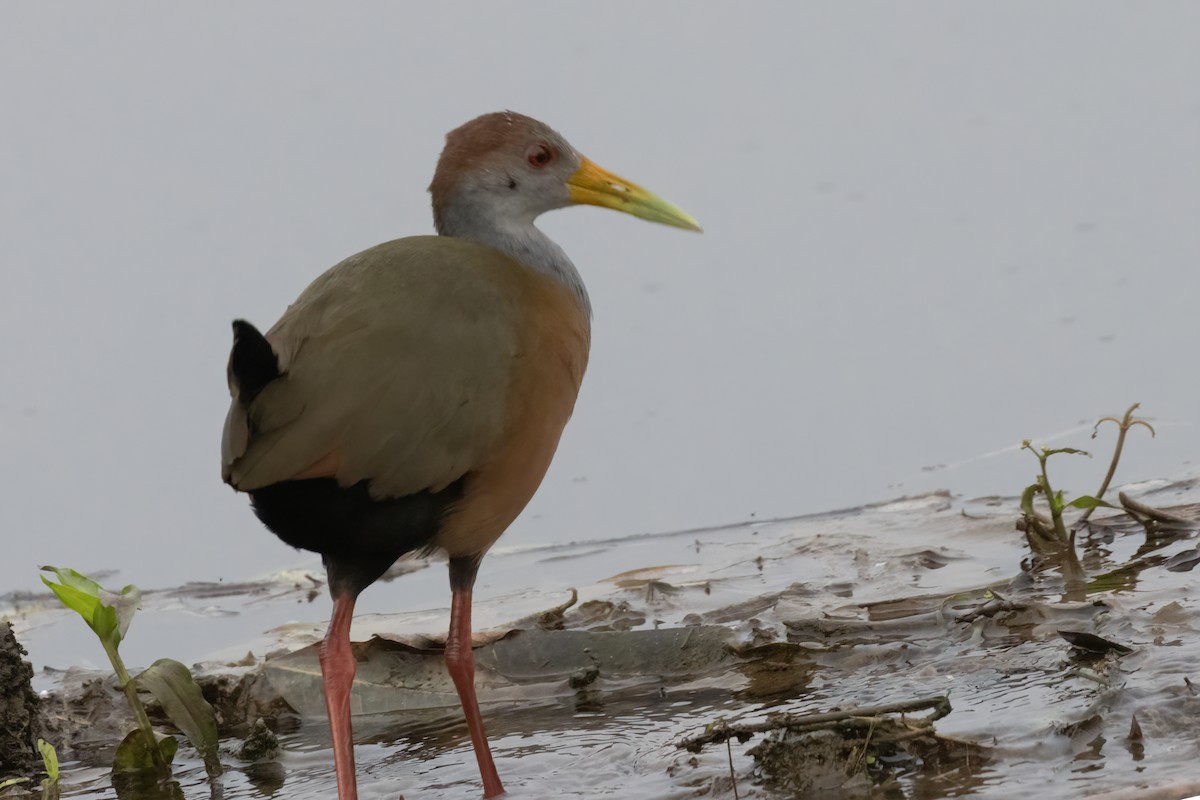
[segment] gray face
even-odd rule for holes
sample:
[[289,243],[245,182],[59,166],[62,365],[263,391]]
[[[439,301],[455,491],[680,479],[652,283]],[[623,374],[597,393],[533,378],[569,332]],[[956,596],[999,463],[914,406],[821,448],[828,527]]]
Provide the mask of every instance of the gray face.
[[487,156],[482,169],[464,174],[461,179],[463,188],[486,197],[498,217],[525,223],[542,213],[569,205],[570,197],[567,182],[579,167],[581,158],[568,142],[548,127],[540,126],[540,130],[530,131],[518,128]]
[[569,205],[570,197],[567,181],[579,167],[582,158],[562,136],[544,124],[514,112],[498,112],[475,119],[450,133],[431,186],[435,207],[462,203],[471,207],[472,211],[498,224],[527,224],[543,212]]

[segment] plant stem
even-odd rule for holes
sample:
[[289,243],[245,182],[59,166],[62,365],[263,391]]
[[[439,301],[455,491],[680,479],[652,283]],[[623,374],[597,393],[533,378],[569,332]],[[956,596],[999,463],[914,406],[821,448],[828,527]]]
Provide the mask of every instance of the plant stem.
[[164,778],[169,778],[171,774],[169,766],[164,759],[145,709],[138,696],[136,684],[128,672],[116,648],[104,641],[104,647],[129,705],[135,716],[138,727],[141,731],[152,760],[155,766]]
[[[1099,490],[1094,496],[1098,499],[1102,500],[1105,493],[1108,489],[1115,474],[1122,451],[1125,438],[1129,429],[1127,424],[1119,424],[1119,430],[1113,456],[1108,469]],[[1090,516],[1096,507],[1093,507],[1085,510],[1077,520],[1077,524],[1085,522]],[[1129,415],[1137,407],[1136,403],[1126,414],[1125,421],[1128,422]]]
[[1049,506],[1056,536],[1061,547],[1072,547],[1062,519],[1062,508],[1056,503],[1055,494],[1049,481],[1047,467],[1048,455],[1039,453],[1039,458],[1041,469],[1042,488]]
[[1087,592],[1086,574],[1078,558],[1072,541],[1071,549],[1063,554],[1062,569],[1065,591],[1063,597],[1063,602],[1082,602],[1086,600]]
[[[1118,435],[1112,459],[1106,475],[1098,492],[1093,496],[1102,501],[1105,493],[1108,489],[1115,474],[1127,433],[1136,424],[1140,424],[1149,429],[1153,438],[1155,431],[1151,425],[1143,420],[1138,420],[1133,417],[1134,412],[1140,407],[1140,403],[1134,403],[1125,413],[1122,421],[1108,416],[1098,421],[1092,435],[1094,439],[1100,424],[1106,421],[1111,421],[1118,425]],[[1096,508],[1094,506],[1085,510],[1077,520],[1077,524],[1085,522]]]

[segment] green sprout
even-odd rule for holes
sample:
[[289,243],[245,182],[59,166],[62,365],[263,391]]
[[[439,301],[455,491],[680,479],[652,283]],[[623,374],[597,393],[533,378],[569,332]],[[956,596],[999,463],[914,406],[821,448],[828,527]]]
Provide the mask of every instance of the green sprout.
[[[173,724],[185,734],[204,760],[208,774],[214,778],[222,772],[217,749],[217,728],[215,714],[185,665],[170,659],[160,659],[135,678],[130,675],[119,653],[119,647],[140,604],[141,592],[132,584],[117,592],[106,590],[90,578],[72,569],[43,566],[41,570],[54,573],[57,583],[42,575],[43,581],[66,607],[77,612],[99,638],[137,723],[117,748],[113,765],[113,772],[151,774],[165,780],[171,776],[170,764],[179,744],[173,735],[157,739],[138,693],[139,687],[151,693],[160,703]],[[57,756],[53,764],[57,773]]]
[[[1022,525],[1031,548],[1036,555],[1062,554],[1075,560],[1075,529],[1088,519],[1095,508],[1104,507],[1124,511],[1145,524],[1145,515],[1133,508],[1114,505],[1103,499],[1110,486],[1122,453],[1127,433],[1135,426],[1145,426],[1154,437],[1155,430],[1147,421],[1133,416],[1141,404],[1135,403],[1129,408],[1121,419],[1106,417],[1098,421],[1093,429],[1092,438],[1096,439],[1101,423],[1112,422],[1118,426],[1119,431],[1110,465],[1099,489],[1094,495],[1082,495],[1067,503],[1062,491],[1052,488],[1046,466],[1050,457],[1059,454],[1069,454],[1091,456],[1088,452],[1074,448],[1045,448],[1035,449],[1029,440],[1022,442],[1022,449],[1029,449],[1039,461],[1040,470],[1033,483],[1026,487],[1021,497]],[[1064,520],[1064,513],[1068,507],[1084,510],[1073,527],[1068,530]],[[1048,517],[1035,508],[1034,501],[1039,494],[1044,497],[1049,513]]]
[[[60,793],[58,784],[59,772],[59,765],[57,752],[53,745],[40,738],[37,742],[37,748],[42,758],[44,771],[47,777],[41,781],[42,800],[58,800]],[[0,790],[19,784],[30,782],[30,777],[19,777],[0,780]]]
[[[1068,531],[1063,519],[1064,510],[1068,505],[1061,490],[1054,490],[1049,479],[1047,464],[1050,457],[1060,454],[1091,456],[1088,452],[1075,448],[1034,448],[1029,440],[1024,440],[1021,448],[1030,450],[1039,461],[1040,471],[1034,482],[1025,488],[1021,498],[1021,507],[1026,528],[1026,534],[1032,549],[1039,554],[1067,551],[1073,552],[1075,529]],[[1049,519],[1034,508],[1035,497],[1039,494],[1044,496],[1050,514]]]
[[41,783],[43,800],[56,800],[59,796],[58,780],[59,776],[59,764],[57,752],[53,745],[40,738],[36,744],[43,761],[44,770],[47,776]]

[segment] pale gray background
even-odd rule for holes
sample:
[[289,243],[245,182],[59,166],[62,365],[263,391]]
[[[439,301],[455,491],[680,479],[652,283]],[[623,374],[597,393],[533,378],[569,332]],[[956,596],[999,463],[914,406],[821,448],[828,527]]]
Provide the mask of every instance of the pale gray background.
[[[501,545],[613,536],[828,509],[940,486],[968,494],[1016,494],[1033,473],[1033,460],[1000,450],[1121,410],[1135,399],[1163,423],[1157,441],[1134,440],[1124,479],[1182,476],[1197,450],[1196,256],[1200,242],[1200,5],[1187,3],[687,3],[7,4],[0,13],[0,510],[0,592],[34,586],[39,562],[122,571],[119,579],[150,587],[186,581],[249,578],[305,560],[260,529],[241,498],[220,484],[217,458],[231,317],[269,325],[312,277],[347,254],[396,236],[430,231],[427,186],[444,132],[478,113],[510,107],[548,121],[595,161],[676,201],[707,226],[701,237],[590,208],[559,212],[541,221],[584,271],[597,309],[592,364],[577,411],[544,488]],[[1104,467],[1096,461],[1064,474],[1066,489],[1093,489]]]

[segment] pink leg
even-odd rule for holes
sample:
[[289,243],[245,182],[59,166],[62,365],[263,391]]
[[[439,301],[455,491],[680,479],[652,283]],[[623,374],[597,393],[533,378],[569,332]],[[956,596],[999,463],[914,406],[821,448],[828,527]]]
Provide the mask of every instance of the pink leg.
[[332,736],[339,800],[357,800],[356,780],[350,711],[350,693],[356,669],[356,662],[350,646],[350,627],[356,598],[351,595],[341,595],[334,598],[333,614],[325,639],[319,649],[324,694]]
[[456,586],[453,591],[450,627],[445,650],[445,659],[449,673],[456,687],[466,719],[484,787],[484,798],[493,798],[505,793],[498,775],[486,736],[477,701],[474,683],[475,672],[472,648],[471,621],[472,592],[470,588],[463,589]]

